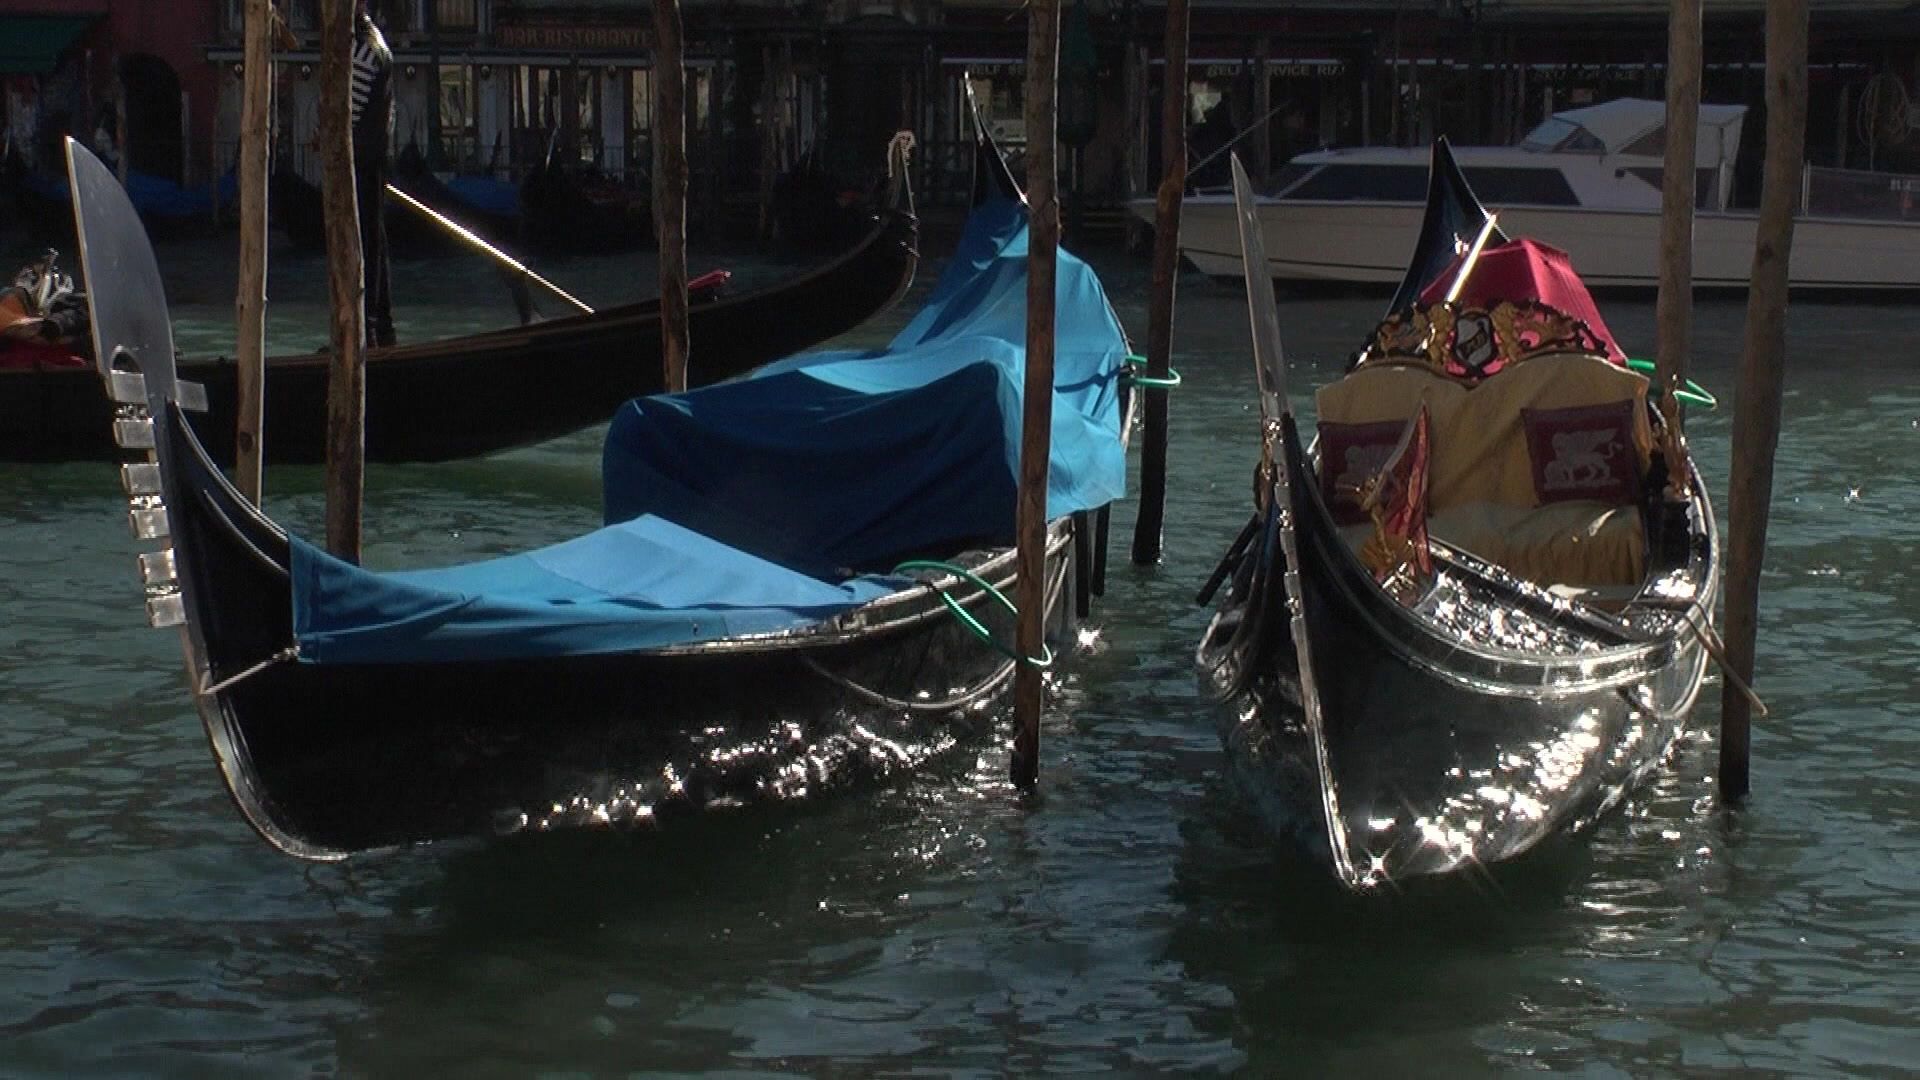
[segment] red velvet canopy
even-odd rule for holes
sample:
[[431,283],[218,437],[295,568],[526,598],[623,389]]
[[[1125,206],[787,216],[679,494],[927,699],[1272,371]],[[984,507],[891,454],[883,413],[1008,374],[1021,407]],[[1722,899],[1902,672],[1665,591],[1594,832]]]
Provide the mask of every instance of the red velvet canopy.
[[[1626,357],[1602,318],[1589,291],[1573,269],[1567,253],[1529,238],[1519,238],[1498,246],[1485,247],[1456,302],[1459,307],[1485,309],[1501,301],[1536,300],[1581,320],[1606,345],[1608,360],[1624,365]],[[1456,258],[1446,271],[1423,291],[1419,299],[1423,305],[1442,301],[1458,273],[1462,258]]]

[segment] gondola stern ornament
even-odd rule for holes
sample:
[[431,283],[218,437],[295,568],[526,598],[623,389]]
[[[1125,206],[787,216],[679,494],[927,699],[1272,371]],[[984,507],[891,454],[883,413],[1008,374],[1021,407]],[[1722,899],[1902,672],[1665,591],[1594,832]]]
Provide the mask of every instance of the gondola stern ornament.
[[1283,584],[1289,617],[1287,629],[1297,660],[1301,704],[1320,779],[1322,807],[1332,864],[1337,877],[1351,888],[1365,888],[1375,879],[1371,871],[1356,866],[1348,848],[1346,825],[1340,811],[1308,633],[1309,616],[1301,578],[1295,502],[1291,481],[1298,436],[1289,432],[1293,421],[1286,389],[1285,355],[1280,336],[1277,303],[1269,276],[1262,228],[1251,182],[1237,154],[1231,154],[1230,161],[1262,415],[1262,503],[1274,517],[1280,554],[1284,562]]

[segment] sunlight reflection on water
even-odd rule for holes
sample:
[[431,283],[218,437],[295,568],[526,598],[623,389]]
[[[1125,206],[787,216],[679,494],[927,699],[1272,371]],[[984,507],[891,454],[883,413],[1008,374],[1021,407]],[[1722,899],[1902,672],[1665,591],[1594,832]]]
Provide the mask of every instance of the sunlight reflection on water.
[[[993,1074],[1041,1071],[1457,1074],[1540,1067],[1637,1075],[1719,1068],[1838,1074],[1918,1063],[1920,836],[1911,829],[1920,581],[1909,569],[1920,526],[1910,359],[1856,346],[1865,326],[1876,340],[1920,340],[1920,311],[1798,307],[1767,577],[1760,685],[1776,716],[1756,731],[1755,800],[1736,814],[1714,809],[1711,694],[1676,762],[1584,843],[1556,846],[1529,863],[1357,902],[1280,855],[1226,791],[1213,730],[1192,686],[1191,654],[1205,618],[1190,597],[1244,517],[1255,437],[1244,312],[1233,288],[1184,278],[1166,562],[1150,571],[1123,564],[1133,504],[1115,514],[1113,580],[1044,728],[1042,797],[1029,805],[1009,789],[1004,749],[978,744],[927,774],[800,813],[751,812],[652,834],[473,841],[314,868],[284,860],[250,835],[225,800],[180,683],[176,642],[143,628],[112,474],[101,466],[0,467],[6,543],[0,546],[0,815],[15,824],[0,852],[0,1036],[7,1066],[29,1072],[332,1071],[360,1074],[738,1069],[795,1072]],[[369,474],[369,560],[390,567],[483,556],[550,540],[597,524],[597,431],[472,463],[378,469]],[[1374,299],[1288,299],[1282,313],[1301,393],[1331,375],[1378,305]],[[215,251],[168,248],[183,349],[223,349],[233,295]],[[409,266],[402,333],[430,335],[498,320],[464,305],[496,288],[483,268]],[[314,346],[320,290],[313,264],[290,259],[275,272],[274,340]],[[1731,402],[1742,307],[1702,305],[1695,377]],[[649,267],[637,259],[558,262],[541,270],[596,302],[644,285]],[[270,473],[268,510],[305,529],[320,521],[317,470]],[[1102,262],[1127,323],[1142,337],[1145,263],[1108,255]],[[1724,491],[1729,413],[1699,414],[1690,427],[1702,468]],[[1651,341],[1651,304],[1605,304],[1617,335]],[[874,343],[900,324],[930,277],[912,299],[857,337]],[[763,276],[780,267],[726,260]]]

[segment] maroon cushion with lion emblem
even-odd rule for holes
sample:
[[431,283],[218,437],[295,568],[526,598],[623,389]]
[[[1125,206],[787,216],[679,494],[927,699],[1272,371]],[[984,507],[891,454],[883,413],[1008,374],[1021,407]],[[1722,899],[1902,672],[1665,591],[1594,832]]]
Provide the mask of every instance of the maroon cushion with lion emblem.
[[1535,496],[1541,504],[1572,500],[1589,500],[1624,506],[1639,501],[1641,480],[1634,440],[1633,401],[1625,400],[1606,404],[1552,409],[1521,409],[1530,458]]
[[1322,421],[1318,424],[1320,460],[1319,465],[1322,492],[1337,522],[1343,525],[1364,523],[1371,519],[1360,507],[1359,489],[1376,474],[1391,456],[1407,426],[1404,421],[1390,420],[1370,423],[1342,423]]

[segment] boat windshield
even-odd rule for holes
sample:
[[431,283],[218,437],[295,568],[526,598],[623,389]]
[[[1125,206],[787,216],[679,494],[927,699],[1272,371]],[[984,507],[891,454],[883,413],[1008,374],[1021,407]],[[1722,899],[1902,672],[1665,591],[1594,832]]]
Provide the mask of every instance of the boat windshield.
[[1321,166],[1304,164],[1288,163],[1281,168],[1267,185],[1266,195],[1277,197],[1283,197],[1289,194],[1289,190],[1313,173]]
[[1520,143],[1522,149],[1537,152],[1603,153],[1606,147],[1599,139],[1578,124],[1558,117],[1549,117],[1530,132]]
[[1425,164],[1412,164],[1340,163],[1321,166],[1285,191],[1285,197],[1291,199],[1333,201],[1380,201],[1421,203],[1425,198],[1429,170]]

